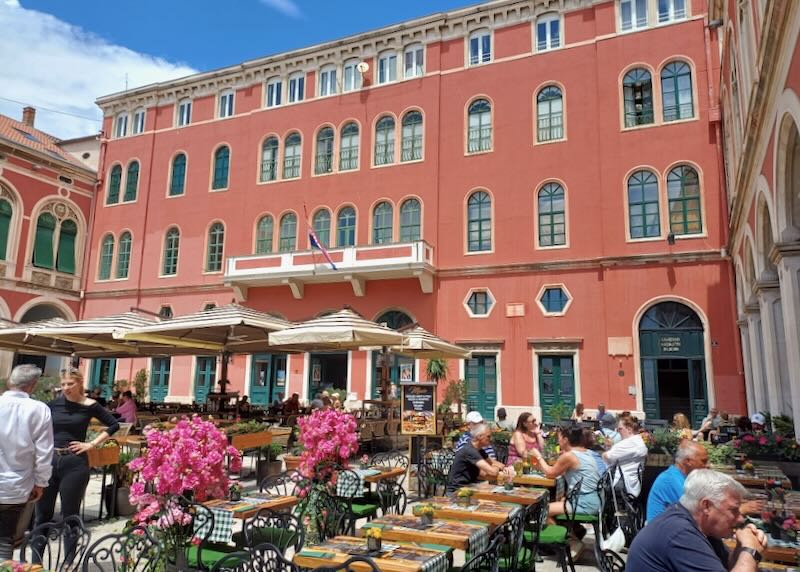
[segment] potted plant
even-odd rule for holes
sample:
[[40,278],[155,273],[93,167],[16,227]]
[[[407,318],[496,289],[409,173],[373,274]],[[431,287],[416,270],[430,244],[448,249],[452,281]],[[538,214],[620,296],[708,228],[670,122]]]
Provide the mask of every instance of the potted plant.
[[300,439],[300,435],[299,428],[295,426],[289,439],[289,449],[287,453],[283,455],[283,459],[286,471],[297,469],[299,467],[304,449],[303,445]]
[[750,475],[754,475],[755,473],[755,468],[752,462],[748,461],[747,461],[743,463],[742,468],[746,474]]
[[241,484],[237,481],[232,481],[229,488],[229,500],[234,501],[240,501],[242,497],[242,491]]
[[277,443],[272,443],[261,448],[261,452],[262,458],[258,460],[256,469],[258,482],[268,476],[280,473],[282,468],[282,463],[278,458],[283,452],[283,446]]
[[372,527],[367,529],[366,533],[367,545],[367,550],[371,552],[377,552],[381,550],[382,542],[382,533],[381,529],[376,527]]
[[419,517],[423,525],[432,525],[433,523],[435,510],[432,504],[424,503],[414,506],[412,512],[415,516]]
[[359,465],[360,469],[365,470],[369,468],[370,464],[370,457],[366,454],[365,454],[360,457],[359,461]]
[[[127,465],[138,455],[130,452],[124,451],[119,454],[119,461],[115,467],[114,476],[117,487],[115,502],[116,516],[131,516],[136,512],[136,508],[130,501],[130,487],[133,481],[134,474]],[[113,485],[109,484],[105,488],[103,492],[106,509],[110,515],[112,512],[112,499]]]
[[456,499],[457,503],[462,504],[468,506],[472,504],[472,498],[475,492],[471,489],[466,487],[461,487],[456,493]]
[[260,448],[271,443],[272,439],[272,434],[268,429],[266,424],[256,421],[247,421],[233,424],[226,428],[225,432],[229,439],[231,445],[241,451]]

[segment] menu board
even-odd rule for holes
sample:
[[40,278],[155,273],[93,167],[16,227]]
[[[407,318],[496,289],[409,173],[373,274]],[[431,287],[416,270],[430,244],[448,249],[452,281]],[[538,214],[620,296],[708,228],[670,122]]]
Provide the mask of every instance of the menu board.
[[401,383],[402,394],[401,399],[401,435],[436,435],[436,383],[420,382],[411,382],[409,383]]

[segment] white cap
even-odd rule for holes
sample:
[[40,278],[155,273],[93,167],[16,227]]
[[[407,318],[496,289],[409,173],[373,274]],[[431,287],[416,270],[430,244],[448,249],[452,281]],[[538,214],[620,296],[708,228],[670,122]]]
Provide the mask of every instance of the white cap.
[[480,412],[472,411],[467,414],[465,419],[467,423],[482,423],[484,420]]
[[756,413],[752,415],[750,419],[752,423],[758,424],[762,426],[766,424],[766,420],[764,416],[760,413]]

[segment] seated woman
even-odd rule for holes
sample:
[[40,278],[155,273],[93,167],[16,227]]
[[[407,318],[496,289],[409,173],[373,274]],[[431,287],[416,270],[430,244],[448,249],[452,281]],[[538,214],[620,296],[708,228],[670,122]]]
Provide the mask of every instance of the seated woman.
[[471,439],[456,454],[448,476],[446,491],[449,495],[461,487],[476,483],[480,477],[486,478],[497,476],[501,471],[509,476],[513,476],[513,468],[507,468],[500,462],[490,458],[484,450],[491,442],[491,431],[485,423],[479,423],[470,429]]
[[518,418],[516,427],[512,435],[508,453],[508,464],[512,464],[517,461],[526,459],[530,456],[532,448],[538,449],[540,452],[544,450],[544,440],[538,424],[532,414],[528,412],[524,412]]
[[579,422],[583,420],[585,415],[584,412],[584,406],[582,402],[577,402],[570,418],[571,420]]
[[[597,489],[600,474],[593,455],[584,446],[583,430],[581,428],[563,427],[559,430],[558,441],[562,453],[552,466],[547,463],[540,452],[534,448],[533,455],[539,464],[539,469],[546,477],[554,479],[560,476],[565,475],[568,490],[572,488],[579,478],[583,478],[577,502],[576,512],[580,514],[598,515],[600,506],[600,501]],[[548,519],[551,523],[556,515],[565,514],[565,500],[550,502]]]
[[680,433],[680,439],[693,439],[694,435],[688,419],[686,415],[682,413],[676,413],[673,417],[672,428]]
[[135,424],[137,420],[137,412],[136,403],[133,398],[132,392],[128,390],[122,393],[119,404],[115,410],[125,422]]

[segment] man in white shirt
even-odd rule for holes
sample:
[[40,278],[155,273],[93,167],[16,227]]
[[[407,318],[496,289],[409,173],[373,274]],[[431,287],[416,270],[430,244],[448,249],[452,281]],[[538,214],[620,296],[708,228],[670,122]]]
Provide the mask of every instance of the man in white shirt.
[[639,425],[633,418],[623,417],[619,421],[617,430],[621,437],[620,441],[613,445],[610,450],[602,455],[609,467],[617,466],[614,484],[616,488],[620,482],[620,474],[626,491],[634,497],[638,497],[641,491],[641,484],[638,473],[640,466],[644,464],[648,450],[639,432]]
[[53,432],[50,409],[45,403],[31,399],[30,394],[34,389],[42,373],[38,367],[31,365],[20,365],[14,368],[7,382],[8,389],[0,397],[0,471],[0,562],[12,559],[13,540],[21,513],[27,503],[38,501],[47,486],[52,472]]

